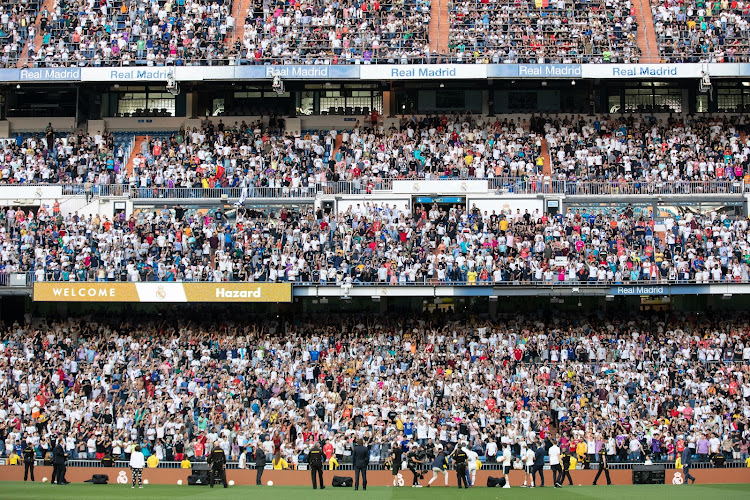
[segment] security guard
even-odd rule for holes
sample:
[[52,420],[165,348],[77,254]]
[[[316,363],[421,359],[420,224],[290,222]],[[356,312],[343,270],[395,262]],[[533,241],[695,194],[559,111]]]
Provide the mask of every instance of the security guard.
[[466,445],[462,443],[456,446],[453,453],[453,458],[455,462],[455,467],[457,476],[458,484],[458,488],[461,489],[463,483],[465,488],[469,488],[468,482],[466,477],[467,463],[468,456],[462,448]]
[[323,453],[319,444],[320,443],[315,443],[315,445],[310,449],[308,457],[308,464],[310,469],[313,489],[317,489],[317,483],[318,477],[320,482],[320,489],[324,489],[325,487],[323,480],[323,474],[322,470],[323,464]]
[[208,458],[208,462],[210,466],[209,479],[209,483],[212,489],[214,486],[215,478],[220,478],[225,489],[228,487],[225,468],[226,460],[226,456],[223,449],[220,446],[219,441],[216,441],[212,450]]
[[34,482],[34,468],[36,455],[33,447],[30,442],[26,442],[23,448],[24,475],[24,481],[26,481],[30,471],[31,482]]
[[571,454],[568,449],[564,449],[561,455],[562,472],[559,477],[559,483],[562,487],[564,481],[566,477],[572,487],[573,483],[569,468],[571,464]]
[[599,468],[592,485],[596,485],[600,475],[604,472],[608,485],[611,485],[611,481],[609,473],[609,465],[607,460],[606,449],[607,436],[604,436],[602,445],[599,451]]

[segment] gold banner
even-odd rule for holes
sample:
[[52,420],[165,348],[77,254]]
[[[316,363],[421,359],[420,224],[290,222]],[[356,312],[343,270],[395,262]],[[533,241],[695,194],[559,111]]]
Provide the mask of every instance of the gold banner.
[[35,282],[33,289],[33,301],[62,302],[140,302],[135,283],[85,282]]
[[245,282],[239,283],[222,282],[218,283],[183,283],[187,302],[292,302],[292,285],[288,283],[249,283]]
[[157,303],[212,302],[292,302],[292,285],[288,283],[199,283],[149,282],[130,283],[114,282],[87,282],[83,283],[55,282],[36,282],[34,286],[33,300],[41,302],[132,302]]

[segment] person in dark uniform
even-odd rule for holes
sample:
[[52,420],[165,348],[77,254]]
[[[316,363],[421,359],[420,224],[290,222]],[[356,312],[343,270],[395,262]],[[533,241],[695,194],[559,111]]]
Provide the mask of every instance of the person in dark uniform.
[[353,453],[352,458],[355,476],[354,483],[355,492],[359,487],[359,481],[360,473],[362,476],[362,486],[363,492],[367,487],[367,468],[369,464],[369,455],[370,451],[369,447],[364,445],[361,437],[357,442],[353,449]]
[[[392,476],[397,477],[400,471],[403,458],[403,452],[402,448],[397,441],[393,446],[390,459],[391,463]],[[396,488],[400,485],[396,482]]]
[[418,469],[423,462],[420,458],[418,447],[414,445],[407,455],[408,464],[407,465],[408,469],[412,472],[413,476],[413,486],[420,486],[419,481],[421,478],[421,473]]
[[611,485],[611,481],[609,471],[609,466],[606,453],[606,446],[605,444],[608,438],[606,435],[603,439],[604,442],[601,447],[599,451],[599,469],[597,473],[593,482],[593,485],[596,485],[600,475],[604,472],[608,485]]
[[24,475],[24,481],[27,481],[27,479],[30,472],[31,481],[34,482],[34,467],[36,455],[33,447],[30,442],[25,442],[23,449]]
[[571,462],[571,455],[568,450],[564,450],[561,455],[561,459],[562,471],[559,476],[559,484],[562,486],[564,482],[565,478],[567,478],[571,487],[573,484],[572,477],[571,477],[569,469]]
[[[538,446],[535,451],[534,461],[531,473],[532,477],[532,482],[540,487],[544,487],[544,475],[543,470],[545,461],[544,460],[546,454],[546,450],[542,441]],[[536,480],[536,476],[537,472],[539,475],[539,481]]]
[[461,489],[463,483],[465,488],[469,488],[468,482],[466,476],[467,467],[467,463],[468,457],[466,453],[463,449],[464,445],[462,444],[456,446],[452,455],[455,462],[455,468],[457,476],[458,488]]
[[266,463],[266,459],[265,452],[259,443],[255,448],[254,453],[255,458],[256,474],[256,485],[262,485],[262,477],[265,467]]
[[59,439],[53,451],[53,470],[51,483],[54,484],[56,483],[61,485],[68,484],[67,480],[65,478],[66,467],[65,464],[67,458],[62,443],[62,439]]
[[323,480],[323,474],[322,470],[323,466],[323,454],[319,443],[316,443],[310,450],[308,457],[308,464],[310,469],[313,489],[317,489],[318,479],[319,479],[321,489],[325,488]]
[[220,478],[224,487],[227,488],[228,486],[225,467],[226,461],[226,456],[223,449],[220,446],[218,441],[216,441],[212,450],[208,458],[208,462],[210,466],[209,479],[210,488],[214,487],[215,479]]

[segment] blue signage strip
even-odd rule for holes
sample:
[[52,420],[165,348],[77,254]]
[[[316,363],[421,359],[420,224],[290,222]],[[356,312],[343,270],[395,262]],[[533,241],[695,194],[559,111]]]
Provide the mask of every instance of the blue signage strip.
[[432,80],[480,80],[489,78],[576,79],[625,79],[640,78],[661,79],[700,78],[706,74],[712,77],[750,77],[750,63],[710,63],[706,65],[695,63],[676,64],[478,64],[354,65],[269,65],[243,66],[111,67],[0,69],[0,82],[46,82],[77,81],[90,82],[166,81],[169,75],[179,81],[226,80],[261,80],[272,79],[277,73],[282,79],[297,80]]
[[623,285],[610,287],[610,295],[650,296],[688,295],[705,294],[710,294],[710,289],[709,285],[689,285]]
[[19,70],[19,81],[81,81],[81,69],[77,67],[67,68],[61,67],[59,68],[37,68],[23,69]]
[[524,78],[581,78],[583,73],[582,65],[578,64],[495,64],[487,66],[487,78],[511,78],[515,77]]
[[360,76],[359,66],[341,65],[267,65],[265,66],[239,66],[234,69],[234,77],[237,79],[271,79],[277,74],[284,79],[348,79],[357,80]]

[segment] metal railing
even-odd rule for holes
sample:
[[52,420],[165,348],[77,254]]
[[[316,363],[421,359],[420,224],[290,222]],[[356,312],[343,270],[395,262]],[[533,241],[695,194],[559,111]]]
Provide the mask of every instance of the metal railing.
[[[104,466],[101,460],[95,459],[76,459],[67,460],[66,465],[70,467],[111,468],[129,468],[129,462],[124,460],[115,460],[111,466]],[[645,465],[640,461],[619,462],[610,462],[610,470],[629,470],[636,466]],[[484,470],[498,471],[502,469],[502,464],[485,460],[485,456],[479,456]],[[156,468],[163,469],[182,469],[182,462],[170,461],[159,461]],[[368,469],[372,471],[383,470],[390,470],[385,467],[383,460],[371,460]],[[711,461],[698,462],[694,461],[691,465],[692,470],[715,468]],[[662,467],[667,470],[675,469],[675,460],[664,460],[662,461],[654,461],[653,465]],[[747,466],[740,460],[727,460],[721,468],[743,468]],[[335,470],[344,471],[353,470],[353,464],[340,461]],[[228,461],[225,469],[232,470],[240,469],[238,461]],[[250,470],[257,469],[256,464],[248,459],[245,469]],[[304,461],[297,464],[297,470],[306,470],[308,466]],[[192,459],[191,466],[201,464],[205,465],[207,461]],[[585,470],[584,464],[579,462],[575,470]],[[44,460],[37,458],[35,465],[44,466]],[[590,462],[591,468],[595,470],[598,469],[598,462]],[[428,465],[418,466],[417,470],[430,470]],[[263,469],[272,470],[272,465],[267,462]],[[545,462],[544,470],[550,470],[549,464]]]
[[[699,285],[740,285],[750,283],[748,279],[736,280],[729,275],[720,280],[699,280],[692,277],[688,279],[677,279],[629,280],[625,281],[592,279],[588,280],[571,279],[559,280],[556,273],[552,280],[513,280],[495,281],[491,278],[485,280],[479,279],[473,281],[450,279],[424,278],[414,281],[363,281],[353,280],[351,283],[333,280],[328,281],[295,279],[291,280],[280,279],[276,281],[259,281],[235,280],[230,277],[217,282],[226,283],[288,283],[294,286],[369,287],[397,287],[450,286],[481,287],[523,287],[556,288],[567,287],[590,288],[627,287],[634,286],[645,287]],[[45,272],[42,282],[66,283],[95,282],[128,283],[130,279],[120,279],[119,268],[115,268],[119,271],[113,279],[76,280],[61,280],[53,273]],[[10,286],[10,275],[24,275],[26,287],[38,281],[33,271],[0,271],[0,286]],[[144,282],[217,283],[214,279],[202,280],[198,279],[184,280],[155,277]]]
[[[520,177],[491,177],[482,179],[462,177],[439,177],[429,181],[487,180],[490,190],[498,194],[549,194],[571,196],[617,196],[708,195],[712,194],[729,195],[740,195],[750,192],[750,184],[743,179],[702,181],[575,181]],[[220,198],[225,195],[229,198],[303,198],[314,197],[319,194],[344,195],[365,195],[380,191],[392,191],[394,181],[424,181],[425,178],[374,178],[367,180],[321,182],[304,187],[215,187],[211,188],[197,187],[165,187],[155,186],[143,187],[127,184],[93,184],[89,193],[93,196],[119,196],[139,199]],[[64,196],[86,194],[85,184],[59,184],[25,183],[20,186],[51,186],[60,185]],[[0,184],[0,189],[4,186],[14,186],[18,184]]]

